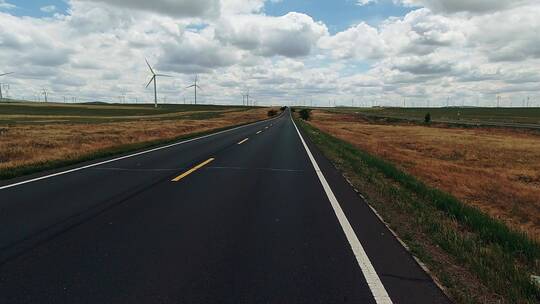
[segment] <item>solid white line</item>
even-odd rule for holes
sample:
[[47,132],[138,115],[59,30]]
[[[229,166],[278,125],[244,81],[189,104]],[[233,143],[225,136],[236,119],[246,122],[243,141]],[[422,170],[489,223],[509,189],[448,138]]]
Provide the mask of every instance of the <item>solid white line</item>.
[[259,131],[255,134],[259,135],[258,134],[262,133],[262,131]]
[[328,198],[350,245],[363,274],[375,300],[377,304],[392,304],[392,301],[369,259],[365,251],[348,220],[340,205],[330,187],[311,152],[293,120],[293,123],[304,147],[313,166]]
[[[243,128],[251,126],[257,124],[266,122],[268,121],[258,121],[249,124],[221,131],[214,133],[191,139],[155,148],[120,157],[76,168],[60,172],[27,180],[3,186],[0,186],[0,190],[2,190],[26,184],[70,173],[86,169],[113,162],[141,155],[146,154],[160,150],[169,148],[191,142],[203,139],[209,137]],[[282,115],[271,119],[272,120],[279,118]]]

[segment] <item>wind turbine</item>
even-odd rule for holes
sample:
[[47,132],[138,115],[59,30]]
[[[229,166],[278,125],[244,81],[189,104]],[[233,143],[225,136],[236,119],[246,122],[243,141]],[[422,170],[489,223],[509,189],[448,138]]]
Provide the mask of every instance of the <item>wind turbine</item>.
[[250,90],[248,88],[246,95],[245,93],[246,100],[246,104],[247,106],[251,105],[249,103],[250,94]]
[[193,87],[194,89],[195,99],[194,101],[196,105],[197,103],[197,88],[201,89],[199,85],[197,84],[198,82],[198,75],[196,75],[195,78],[194,84],[193,84],[185,88],[187,89]]
[[49,102],[48,101],[48,93],[46,89],[44,88],[43,87],[42,93],[44,96],[45,103]]
[[[0,100],[4,99],[3,98],[2,91],[2,85],[4,84],[0,83]],[[14,73],[12,72],[8,72],[10,73],[6,73],[0,74],[0,76],[4,76],[9,75]]]
[[157,86],[156,81],[157,77],[172,77],[172,76],[161,74],[156,74],[146,59],[145,57],[145,60],[152,74],[152,77],[146,86],[146,89],[153,81],[154,85],[154,94],[155,108],[157,108],[157,100],[158,102],[157,95]]

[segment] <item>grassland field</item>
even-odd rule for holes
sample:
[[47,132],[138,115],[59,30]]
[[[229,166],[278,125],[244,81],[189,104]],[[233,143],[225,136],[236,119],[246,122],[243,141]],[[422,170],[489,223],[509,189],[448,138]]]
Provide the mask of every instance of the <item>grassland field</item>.
[[53,123],[57,122],[64,123],[68,122],[77,123],[93,123],[135,120],[139,119],[154,120],[161,120],[189,118],[193,116],[199,116],[203,118],[209,118],[221,115],[222,113],[232,111],[245,111],[253,108],[240,106],[198,105],[183,105],[169,104],[161,105],[156,109],[152,104],[107,104],[103,103],[95,104],[73,104],[51,103],[19,102],[2,102],[0,105],[0,124],[29,123]]
[[332,109],[332,111],[342,113],[357,113],[373,117],[390,118],[423,121],[426,114],[430,113],[432,121],[439,122],[472,123],[504,124],[529,125],[538,125],[540,128],[540,108],[495,108],[457,107],[435,108],[409,108],[387,107],[359,108],[348,108],[345,107]]

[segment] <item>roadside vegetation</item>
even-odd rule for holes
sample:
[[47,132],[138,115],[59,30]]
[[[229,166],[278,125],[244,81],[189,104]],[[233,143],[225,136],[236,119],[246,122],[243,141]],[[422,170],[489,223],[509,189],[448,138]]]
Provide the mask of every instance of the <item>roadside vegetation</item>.
[[[337,167],[341,170],[407,245],[414,255],[424,262],[456,303],[539,303],[540,291],[530,276],[540,274],[540,246],[531,230],[520,228],[535,227],[535,221],[524,226],[504,224],[503,217],[494,216],[479,206],[463,200],[441,185],[445,184],[445,177],[460,172],[459,165],[443,166],[437,161],[438,149],[453,145],[465,154],[470,146],[456,143],[459,138],[473,140],[479,150],[484,149],[482,133],[476,139],[468,138],[475,134],[450,134],[437,132],[456,131],[426,126],[372,125],[363,121],[315,110],[309,122],[296,120],[308,136]],[[458,179],[448,189],[461,185],[474,189],[475,184],[470,181],[490,179],[482,175],[476,176],[478,171],[473,160],[468,168],[468,174],[453,176]],[[499,149],[495,139],[504,135],[496,134],[486,142],[496,146],[488,151],[496,167],[500,161],[492,151]],[[508,137],[531,140],[539,140],[535,134],[525,133]],[[485,191],[498,191],[501,186],[499,178]],[[432,129],[433,134],[427,131],[417,134],[406,128]],[[538,216],[538,209],[532,206],[530,218]],[[467,162],[459,157],[449,158],[450,162]],[[537,202],[539,196],[533,196],[529,204]],[[500,206],[496,205],[486,210],[498,210]],[[425,178],[434,173],[438,176],[433,179]],[[484,201],[484,205],[490,205],[491,201]],[[426,147],[426,142],[436,147]],[[510,223],[519,222],[516,217]],[[445,140],[453,141],[444,145]],[[474,149],[469,153],[479,153]]]
[[9,103],[11,104],[0,104],[0,179],[6,179],[89,160],[135,150],[229,127],[267,118],[268,108],[225,107],[219,106],[163,106],[155,110],[149,106],[103,105],[34,105]]
[[476,207],[492,217],[502,221],[514,229],[522,231],[540,240],[540,131],[494,128],[450,128],[435,124],[422,125],[393,122],[372,121],[360,115],[350,114],[339,114],[316,110],[313,114],[312,124],[321,130],[348,142],[365,151],[395,164],[403,171],[416,177],[429,186],[448,192],[468,205]]
[[272,109],[270,110],[268,110],[267,115],[269,117],[273,117],[277,115],[278,113],[276,110]]
[[311,109],[304,109],[306,108],[299,110],[299,115],[301,119],[306,120],[306,121],[310,119],[311,115]]
[[415,121],[420,122],[424,121],[426,113],[430,113],[430,120],[434,122],[444,122],[460,124],[495,124],[499,123],[504,124],[529,125],[540,127],[540,108],[488,108],[466,107],[428,108],[372,107],[374,108],[338,108],[332,111],[342,113],[358,113],[374,119],[390,119]]

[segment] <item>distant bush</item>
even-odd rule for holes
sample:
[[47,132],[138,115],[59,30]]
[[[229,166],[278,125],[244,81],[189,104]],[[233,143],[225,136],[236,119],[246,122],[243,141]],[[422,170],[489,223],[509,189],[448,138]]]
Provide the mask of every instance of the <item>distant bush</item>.
[[280,108],[280,112],[281,110],[282,112],[286,110],[287,108],[288,107],[284,106]]
[[429,112],[425,115],[424,120],[424,122],[427,124],[431,123],[431,115]]
[[296,112],[296,109],[295,108],[291,108],[291,112]]
[[269,110],[267,114],[268,114],[269,117],[273,117],[273,116],[277,115],[277,111],[272,109],[273,110]]
[[311,114],[311,110],[309,109],[303,109],[299,111],[300,116],[303,120],[307,120],[306,121],[310,119]]

